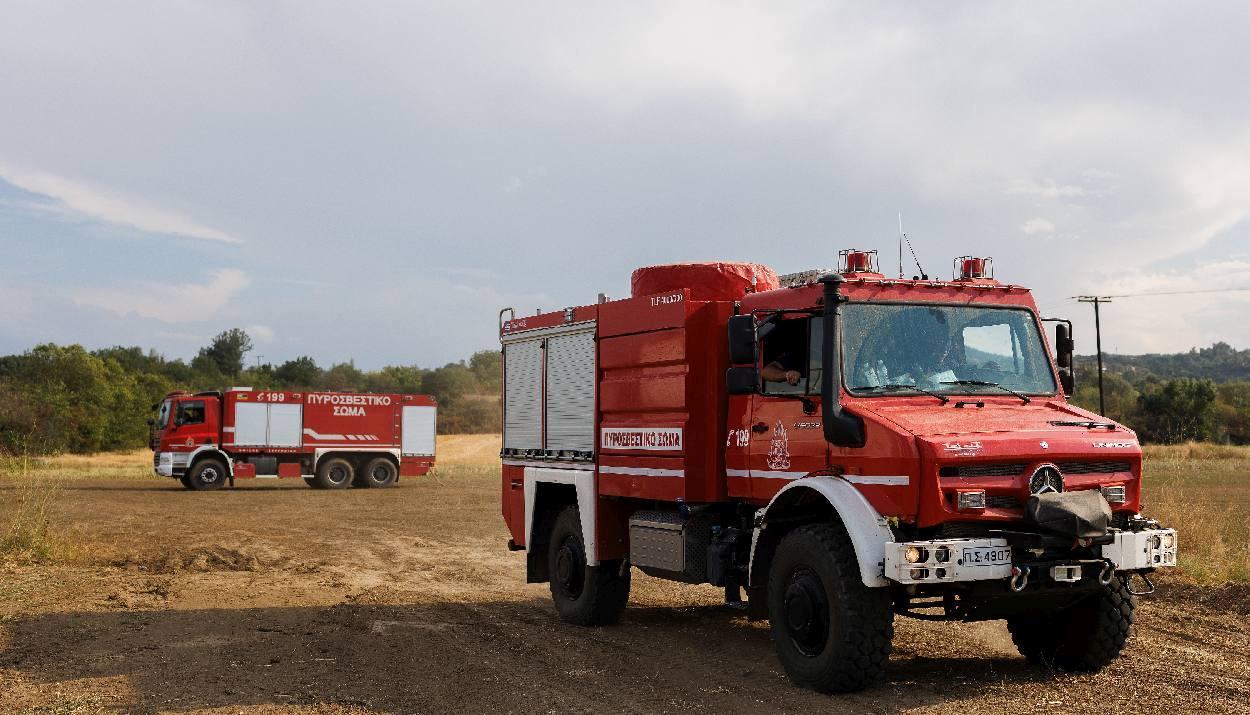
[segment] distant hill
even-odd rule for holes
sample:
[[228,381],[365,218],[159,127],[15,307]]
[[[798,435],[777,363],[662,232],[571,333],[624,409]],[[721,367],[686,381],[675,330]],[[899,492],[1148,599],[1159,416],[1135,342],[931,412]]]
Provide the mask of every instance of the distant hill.
[[[1162,379],[1187,378],[1207,379],[1219,383],[1235,381],[1250,381],[1250,349],[1236,350],[1226,343],[1218,342],[1208,348],[1195,348],[1185,353],[1129,355],[1104,354],[1104,366],[1111,372],[1121,373],[1133,383],[1153,377]],[[1093,355],[1077,357],[1078,372],[1095,370],[1097,358]]]

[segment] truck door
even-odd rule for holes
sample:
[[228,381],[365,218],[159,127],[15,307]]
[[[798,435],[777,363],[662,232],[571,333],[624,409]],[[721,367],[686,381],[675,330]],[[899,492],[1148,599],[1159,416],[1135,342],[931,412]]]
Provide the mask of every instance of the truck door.
[[827,450],[820,410],[822,320],[805,316],[780,320],[776,328],[761,342],[761,375],[779,377],[776,372],[798,373],[797,383],[792,385],[785,379],[763,380],[760,393],[751,397],[752,412],[748,429],[750,477],[752,498],[769,499],[788,482],[827,467]]

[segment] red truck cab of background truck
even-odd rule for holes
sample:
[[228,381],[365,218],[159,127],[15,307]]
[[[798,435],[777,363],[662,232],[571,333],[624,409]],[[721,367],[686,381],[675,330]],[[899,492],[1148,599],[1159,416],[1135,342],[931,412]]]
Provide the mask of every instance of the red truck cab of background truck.
[[875,269],[875,251],[843,251],[837,272],[811,271],[782,279],[759,264],[684,264],[635,270],[632,297],[527,317],[499,315],[505,377],[502,505],[512,550],[525,550],[529,582],[548,582],[560,617],[582,625],[614,623],[626,605],[632,566],[661,578],[725,586],[729,602],[745,587],[752,618],[768,618],[783,669],[799,685],[830,692],[861,689],[879,676],[890,651],[894,615],[969,621],[1005,618],[1021,652],[1032,660],[1074,670],[1096,670],[1117,657],[1129,633],[1135,607],[1134,574],[1152,590],[1147,572],[1176,562],[1176,533],[1138,515],[1142,453],[1133,431],[1070,404],[1073,348],[1070,323],[1058,320],[1054,361],[1030,291],[992,279],[990,259],[957,258],[952,281],[887,278]]
[[274,391],[237,388],[225,392],[171,393],[157,406],[158,414],[152,422],[151,446],[156,474],[179,479],[188,490],[213,490],[237,478],[302,477],[313,488],[382,487],[393,485],[400,477],[425,475],[434,463],[436,420],[436,407],[433,397],[417,395]]

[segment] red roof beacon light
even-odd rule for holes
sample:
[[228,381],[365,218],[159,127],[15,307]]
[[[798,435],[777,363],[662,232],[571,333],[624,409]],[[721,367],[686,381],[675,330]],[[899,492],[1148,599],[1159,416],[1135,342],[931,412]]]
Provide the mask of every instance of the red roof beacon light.
[[879,273],[876,250],[867,251],[856,249],[847,249],[839,252],[839,264],[840,272],[844,274],[857,273]]
[[958,280],[993,279],[992,257],[984,257],[962,256],[955,259],[954,279]]

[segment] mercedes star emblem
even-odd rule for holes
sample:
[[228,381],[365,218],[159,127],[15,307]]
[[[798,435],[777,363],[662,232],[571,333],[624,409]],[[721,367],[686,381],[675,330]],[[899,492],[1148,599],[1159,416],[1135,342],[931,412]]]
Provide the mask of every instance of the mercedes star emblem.
[[1062,474],[1054,464],[1046,464],[1037,468],[1030,479],[1029,486],[1030,493],[1035,495],[1053,492],[1059,493],[1064,491],[1064,482]]

